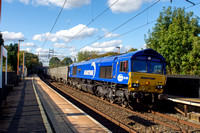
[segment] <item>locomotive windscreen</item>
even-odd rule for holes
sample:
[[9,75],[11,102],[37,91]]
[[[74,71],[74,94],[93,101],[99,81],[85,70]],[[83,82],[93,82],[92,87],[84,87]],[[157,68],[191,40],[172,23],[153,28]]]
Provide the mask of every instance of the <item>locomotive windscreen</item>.
[[163,74],[164,73],[163,64],[159,62],[150,62],[150,73],[161,74]]
[[147,62],[142,60],[135,60],[133,63],[133,72],[142,72],[146,73],[147,71]]
[[139,72],[148,73],[163,74],[164,72],[164,67],[163,63],[159,62],[150,61],[142,60],[134,60],[133,63],[133,72]]

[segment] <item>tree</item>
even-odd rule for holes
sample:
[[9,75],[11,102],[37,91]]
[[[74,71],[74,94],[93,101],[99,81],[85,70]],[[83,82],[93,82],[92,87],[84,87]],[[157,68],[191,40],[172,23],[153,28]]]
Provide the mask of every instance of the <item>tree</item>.
[[173,11],[171,7],[166,8],[168,9],[164,8],[163,10],[160,14],[159,19],[158,17],[157,22],[153,28],[153,31],[148,33],[148,39],[145,35],[145,39],[147,46],[147,47],[151,48],[155,50],[162,55],[163,55],[166,60],[167,64],[167,73],[170,74],[184,74],[199,75],[200,73],[200,37],[200,33],[199,18],[193,16],[193,12],[186,12],[184,8],[174,8],[174,10]]
[[0,31],[0,45],[4,45],[4,42],[3,37]]
[[60,62],[61,66],[67,66],[73,63],[74,62],[70,59],[72,58],[67,57],[65,58]]
[[8,68],[10,68],[12,69],[7,71],[17,71],[17,59],[18,45],[17,43],[14,44],[10,43],[12,44],[8,45],[5,46],[7,50],[8,55],[7,58]]
[[[39,60],[38,56],[32,53],[27,52],[23,51],[20,51],[19,56],[19,64],[22,65],[23,65],[23,53],[25,53],[25,66],[26,66],[28,71],[30,72],[28,73],[32,73],[35,72],[38,66],[42,66],[42,64]],[[12,44],[8,45],[5,46],[8,52],[7,60],[8,64],[8,68],[9,68],[11,69],[7,71],[17,71],[17,60],[18,48],[18,44],[16,43],[14,44],[10,43]]]
[[78,52],[77,57],[77,61],[80,62],[86,60],[93,59],[94,58],[98,58],[99,56],[99,52],[95,51],[89,51],[85,50],[87,51],[82,51]]
[[25,55],[25,66],[26,66],[29,73],[35,73],[37,70],[37,68],[42,66],[42,64],[43,63],[39,62],[39,60],[38,56],[32,53],[31,53],[24,51],[20,51],[19,56],[19,64],[22,65],[23,65],[23,52]]
[[49,67],[51,68],[60,66],[59,65],[60,61],[61,60],[56,57],[52,57],[49,62]]
[[117,55],[119,54],[116,52],[106,52],[108,53],[101,54],[100,57],[110,56]]
[[125,53],[131,52],[139,50],[135,48],[130,48],[132,49],[130,49]]

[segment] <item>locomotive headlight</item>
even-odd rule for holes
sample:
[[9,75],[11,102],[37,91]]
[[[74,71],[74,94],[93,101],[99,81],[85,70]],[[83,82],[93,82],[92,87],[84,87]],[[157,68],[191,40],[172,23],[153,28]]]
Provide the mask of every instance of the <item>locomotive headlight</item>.
[[139,84],[137,83],[132,83],[132,88],[138,88],[139,86]]
[[165,87],[162,85],[157,85],[156,88],[159,89],[163,89]]

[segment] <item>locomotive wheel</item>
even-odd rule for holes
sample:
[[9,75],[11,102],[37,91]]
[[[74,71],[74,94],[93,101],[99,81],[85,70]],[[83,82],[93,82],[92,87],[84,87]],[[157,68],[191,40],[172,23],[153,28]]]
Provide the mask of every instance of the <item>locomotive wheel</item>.
[[128,106],[128,102],[127,101],[123,101],[121,104],[122,107],[126,108]]
[[114,100],[113,99],[109,99],[109,102],[113,104],[114,102]]
[[104,96],[99,97],[103,100],[105,99]]

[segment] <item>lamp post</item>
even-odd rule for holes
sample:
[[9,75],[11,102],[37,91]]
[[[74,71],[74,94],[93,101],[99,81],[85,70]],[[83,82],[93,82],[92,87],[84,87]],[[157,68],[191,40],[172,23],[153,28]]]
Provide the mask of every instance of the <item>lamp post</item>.
[[25,40],[18,40],[18,52],[17,65],[17,74],[19,77],[19,54],[20,42],[23,42]]
[[23,78],[25,77],[24,66],[25,68],[25,52],[23,52],[23,64],[22,68]]
[[118,54],[120,54],[120,47],[119,46],[115,48],[118,48]]

